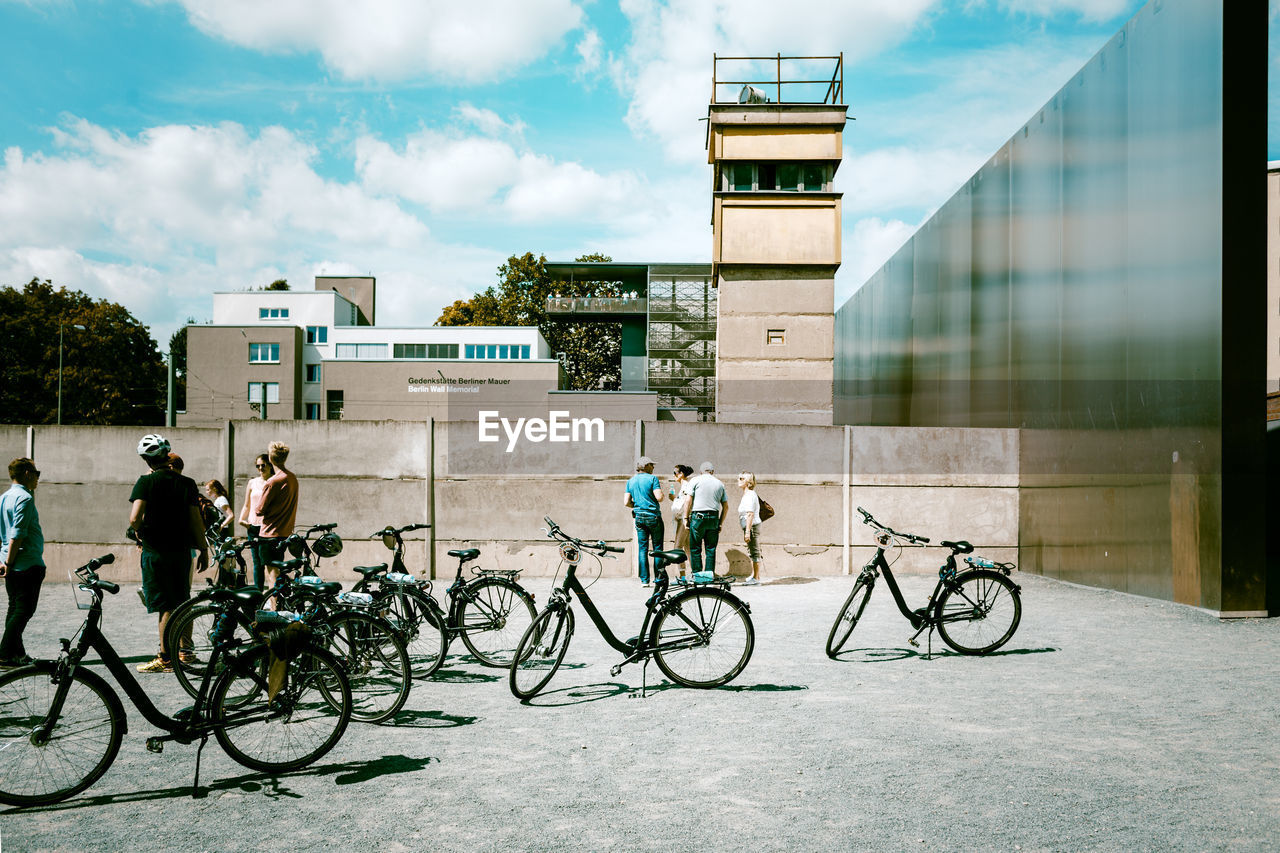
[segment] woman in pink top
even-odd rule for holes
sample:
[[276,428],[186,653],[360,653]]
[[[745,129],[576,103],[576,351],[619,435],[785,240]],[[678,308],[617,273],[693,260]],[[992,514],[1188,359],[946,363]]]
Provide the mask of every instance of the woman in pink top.
[[[267,479],[276,473],[266,453],[257,456],[254,463],[258,475],[247,482],[245,500],[238,520],[246,529],[248,537],[255,538],[260,535],[261,517],[257,510]],[[259,589],[263,588],[264,580],[263,568],[264,562],[258,546],[254,545],[250,549],[253,565],[253,582]]]

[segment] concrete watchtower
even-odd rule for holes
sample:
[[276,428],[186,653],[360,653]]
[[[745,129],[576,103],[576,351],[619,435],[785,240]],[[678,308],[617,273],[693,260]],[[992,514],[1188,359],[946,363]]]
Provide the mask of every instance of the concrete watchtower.
[[713,167],[713,280],[718,288],[717,421],[831,424],[834,369],[834,275],[841,262],[841,194],[832,191],[832,180],[842,158],[842,132],[846,121],[842,57],[713,57],[713,96],[709,107],[707,145],[709,162]]

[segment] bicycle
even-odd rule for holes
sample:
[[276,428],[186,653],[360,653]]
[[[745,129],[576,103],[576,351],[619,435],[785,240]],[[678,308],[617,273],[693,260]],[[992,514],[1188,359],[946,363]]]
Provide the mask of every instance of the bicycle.
[[1020,586],[1011,581],[1009,575],[1015,564],[994,562],[980,558],[964,558],[970,568],[957,571],[956,556],[973,552],[974,546],[966,541],[940,541],[952,552],[939,570],[939,579],[925,606],[913,610],[909,608],[885,557],[886,547],[897,546],[899,557],[904,543],[923,545],[930,541],[927,537],[895,531],[877,521],[864,508],[856,507],[866,524],[876,530],[877,552],[863,568],[828,635],[825,653],[834,659],[844,646],[861,618],[879,575],[883,574],[899,610],[917,632],[907,641],[918,648],[917,636],[928,629],[928,657],[932,655],[930,640],[935,628],[945,643],[957,652],[968,655],[988,654],[1006,644],[1018,627],[1021,615]]
[[360,722],[379,723],[392,717],[402,709],[410,693],[412,678],[408,653],[403,641],[391,623],[372,611],[372,595],[342,592],[341,583],[324,581],[317,576],[304,573],[313,569],[306,557],[300,559],[272,562],[279,572],[279,581],[270,593],[285,612],[294,613],[315,632],[317,642],[327,648],[340,663],[350,683],[353,703],[352,717]]
[[[416,588],[400,580],[389,601],[392,608],[388,618],[415,633],[416,675],[428,676],[438,670],[453,639],[459,636],[474,657],[485,666],[506,667],[510,665],[515,646],[536,615],[534,596],[516,582],[520,571],[472,568],[474,577],[467,579],[463,576],[464,565],[480,557],[479,548],[448,550],[448,555],[459,560],[454,580],[445,592],[448,602],[447,610],[433,597],[431,581],[417,581]],[[365,578],[353,589],[364,592],[369,581],[394,575],[409,576],[403,559],[404,549],[403,532],[429,527],[424,523],[399,528],[387,527],[375,533],[394,554],[390,570],[386,565],[356,568]]]
[[[608,645],[626,657],[609,670],[615,678],[626,664],[643,660],[645,673],[651,657],[668,678],[683,686],[709,689],[732,681],[747,665],[754,647],[754,631],[749,605],[730,592],[726,581],[712,581],[683,588],[668,598],[669,580],[665,566],[682,563],[687,558],[682,550],[653,552],[656,581],[638,636],[622,641],[611,630],[575,573],[584,553],[592,555],[600,567],[600,558],[607,553],[620,553],[625,550],[599,541],[591,543],[567,535],[547,516],[547,537],[560,542],[561,567],[567,566],[563,582],[553,590],[547,604],[526,631],[516,649],[509,676],[510,689],[516,697],[526,701],[542,690],[560,667],[575,629],[571,598],[575,595]],[[642,674],[642,697],[647,686]]]
[[[300,650],[273,659],[272,642],[255,642],[242,649],[244,641],[230,637],[226,621],[217,628],[213,656],[226,662],[215,677],[212,665],[205,672],[193,705],[170,716],[157,709],[101,630],[103,594],[117,594],[120,585],[99,579],[96,569],[114,561],[109,553],[75,570],[78,589],[89,592],[88,614],[78,633],[79,641],[61,639],[62,652],[56,660],[42,660],[0,676],[0,802],[17,806],[46,805],[74,796],[96,782],[113,764],[128,726],[121,698],[103,677],[85,667],[82,660],[90,649],[96,651],[106,668],[147,722],[166,733],[146,739],[147,750],[159,754],[167,741],[189,744],[198,741],[193,797],[198,789],[200,753],[211,734],[232,759],[252,769],[275,774],[307,766],[329,752],[345,732],[351,715],[351,692],[339,664],[323,649],[305,640]],[[228,609],[257,604],[252,591],[220,591],[215,599]]]

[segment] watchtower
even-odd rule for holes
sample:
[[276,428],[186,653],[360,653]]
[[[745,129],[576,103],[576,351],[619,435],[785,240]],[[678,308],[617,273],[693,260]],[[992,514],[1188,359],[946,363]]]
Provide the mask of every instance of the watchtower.
[[834,275],[841,262],[841,194],[833,191],[832,182],[842,158],[842,133],[846,121],[842,57],[787,57],[779,54],[772,57],[713,57],[713,85],[707,128],[708,161],[713,167],[713,281],[718,288],[716,420],[723,422],[831,424],[834,369]]

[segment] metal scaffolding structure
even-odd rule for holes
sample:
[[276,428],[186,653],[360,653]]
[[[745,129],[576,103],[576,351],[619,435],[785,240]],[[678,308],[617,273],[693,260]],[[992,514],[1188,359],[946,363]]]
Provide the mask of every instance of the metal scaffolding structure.
[[650,268],[648,287],[648,388],[658,394],[658,409],[696,411],[699,420],[711,421],[715,419],[717,295],[706,266],[686,267],[654,265]]

